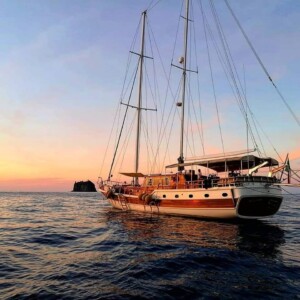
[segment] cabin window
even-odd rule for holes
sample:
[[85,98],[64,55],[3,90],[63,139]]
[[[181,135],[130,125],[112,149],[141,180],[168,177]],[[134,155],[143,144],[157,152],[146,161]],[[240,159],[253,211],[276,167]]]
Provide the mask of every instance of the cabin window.
[[166,195],[165,194],[161,197],[166,198]]
[[179,195],[177,194],[176,193],[175,198],[179,198]]
[[193,198],[193,194],[189,194],[189,198]]
[[165,179],[165,185],[167,185],[168,187],[169,183],[169,178],[167,176]]
[[223,193],[222,195],[223,197],[227,197],[229,195],[227,193]]
[[209,197],[209,194],[207,194],[203,195],[207,198]]
[[152,186],[153,182],[153,180],[154,179],[150,178],[149,177],[147,185],[150,186]]

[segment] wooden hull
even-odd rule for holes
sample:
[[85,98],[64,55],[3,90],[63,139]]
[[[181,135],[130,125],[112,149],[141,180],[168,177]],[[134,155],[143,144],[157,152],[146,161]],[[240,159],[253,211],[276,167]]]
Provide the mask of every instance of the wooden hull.
[[[229,208],[225,209],[217,208],[213,209],[205,208],[189,208],[179,207],[181,208],[175,207],[162,207],[154,205],[130,204],[128,204],[128,210],[138,211],[142,212],[158,214],[176,215],[181,216],[197,217],[204,218],[212,218],[227,219],[231,219],[236,217],[236,213],[234,208]],[[110,204],[115,208],[120,209],[124,209],[118,200],[109,199]]]
[[246,186],[234,187],[218,187],[207,189],[200,188],[196,189],[157,189],[148,194],[133,195],[121,194],[108,195],[108,201],[115,209],[129,210],[157,214],[163,214],[204,218],[229,219],[239,218],[248,219],[254,219],[273,216],[279,209],[282,201],[281,188],[273,186],[267,186],[260,184],[254,183]]

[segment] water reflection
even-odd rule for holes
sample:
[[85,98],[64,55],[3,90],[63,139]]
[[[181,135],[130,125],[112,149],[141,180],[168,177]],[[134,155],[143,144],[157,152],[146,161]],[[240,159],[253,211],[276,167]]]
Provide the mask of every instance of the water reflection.
[[170,216],[149,215],[133,212],[123,212],[114,210],[110,210],[107,214],[107,222],[112,222],[126,232],[130,241],[157,244],[170,244],[174,245],[178,244],[182,244],[205,248],[207,248],[248,251],[258,255],[269,257],[274,257],[278,255],[280,245],[285,244],[284,232],[278,225],[271,225],[261,221],[245,221],[231,222],[203,220]]

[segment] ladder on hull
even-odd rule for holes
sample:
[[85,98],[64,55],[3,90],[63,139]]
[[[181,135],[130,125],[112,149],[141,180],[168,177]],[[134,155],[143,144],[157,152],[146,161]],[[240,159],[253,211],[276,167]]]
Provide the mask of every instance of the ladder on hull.
[[125,211],[129,210],[129,206],[127,200],[122,194],[118,194],[118,199],[121,205],[122,210]]

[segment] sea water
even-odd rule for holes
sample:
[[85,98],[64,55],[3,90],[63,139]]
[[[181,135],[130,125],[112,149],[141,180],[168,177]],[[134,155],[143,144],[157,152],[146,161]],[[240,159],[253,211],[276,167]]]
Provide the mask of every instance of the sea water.
[[248,222],[236,222],[210,221],[170,216],[161,216],[132,212],[125,212],[112,209],[99,193],[0,193],[0,299],[7,299],[190,299],[247,298],[292,299],[300,296],[300,233],[299,228],[300,214],[299,195],[293,196],[289,194],[285,197],[280,212],[272,218],[260,221]]

